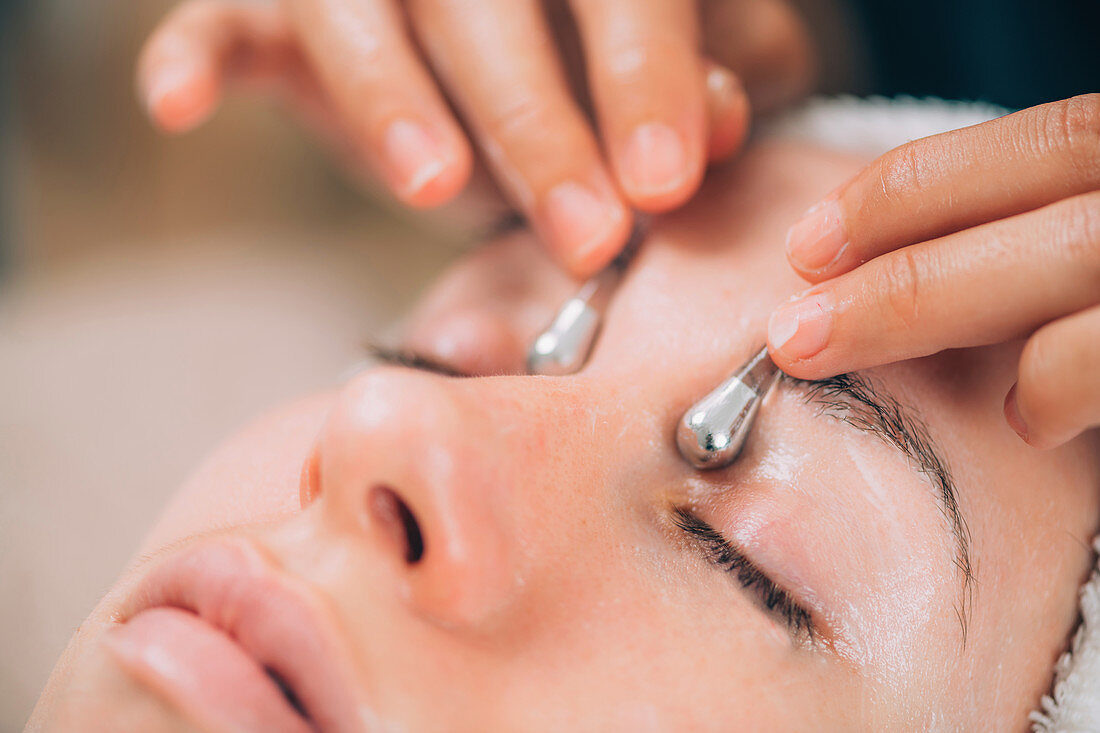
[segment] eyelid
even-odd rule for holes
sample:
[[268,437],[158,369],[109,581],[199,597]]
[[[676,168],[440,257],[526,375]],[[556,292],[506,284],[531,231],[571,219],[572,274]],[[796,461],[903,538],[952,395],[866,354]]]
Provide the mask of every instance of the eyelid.
[[369,356],[384,364],[419,370],[454,378],[473,378],[474,375],[463,372],[451,366],[417,352],[407,349],[396,349],[367,342],[364,346]]
[[783,621],[789,633],[796,639],[804,635],[811,644],[815,641],[817,630],[814,615],[795,599],[793,594],[778,584],[720,532],[689,509],[678,507],[673,511],[673,522],[680,529],[705,546],[707,560],[735,577],[742,586],[757,595],[764,605],[764,612]]

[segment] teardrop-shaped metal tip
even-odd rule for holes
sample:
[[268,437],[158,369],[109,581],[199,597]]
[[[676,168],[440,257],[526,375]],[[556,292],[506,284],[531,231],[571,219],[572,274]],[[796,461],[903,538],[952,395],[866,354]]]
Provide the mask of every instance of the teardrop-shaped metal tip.
[[579,298],[571,298],[560,310],[550,327],[536,338],[528,354],[527,369],[529,374],[560,376],[577,372],[586,362],[600,327],[601,316],[589,303]]
[[621,267],[613,265],[585,283],[578,292],[563,305],[548,328],[537,336],[528,353],[527,364],[528,374],[538,375],[561,376],[575,373],[583,367],[589,357],[602,323],[603,313],[622,274]]
[[527,374],[561,376],[575,373],[585,366],[601,327],[604,312],[627,267],[644,239],[646,230],[645,217],[638,215],[629,240],[616,259],[601,272],[584,283],[576,295],[563,305],[547,329],[538,335],[529,349],[527,360]]
[[779,371],[769,357],[765,348],[710,393],[686,411],[677,428],[677,445],[682,456],[693,466],[700,469],[713,469],[728,466],[737,458],[743,448],[759,409],[760,404],[775,381]]

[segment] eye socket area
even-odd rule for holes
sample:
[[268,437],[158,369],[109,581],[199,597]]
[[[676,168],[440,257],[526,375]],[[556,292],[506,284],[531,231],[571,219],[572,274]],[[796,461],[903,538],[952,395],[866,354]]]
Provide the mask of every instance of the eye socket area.
[[525,374],[527,352],[536,335],[544,328],[556,309],[576,290],[577,284],[550,260],[545,250],[528,231],[513,231],[480,245],[461,257],[429,288],[408,318],[401,346],[471,376],[520,375]]
[[746,555],[744,551],[691,509],[684,507],[673,507],[672,512],[672,521],[675,527],[687,535],[706,561],[730,575],[752,598],[763,612],[783,626],[794,641],[814,645],[820,636],[820,623],[813,613],[805,607],[793,593],[779,585]]
[[468,308],[443,314],[430,321],[420,322],[403,342],[406,365],[456,376],[523,375],[527,344],[518,326],[501,313],[475,308]]

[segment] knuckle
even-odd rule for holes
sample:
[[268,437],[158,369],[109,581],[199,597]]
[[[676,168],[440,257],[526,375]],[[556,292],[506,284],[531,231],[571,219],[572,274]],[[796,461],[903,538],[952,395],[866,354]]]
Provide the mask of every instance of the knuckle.
[[649,84],[653,77],[653,70],[682,65],[683,60],[690,57],[690,50],[679,40],[661,35],[640,39],[635,38],[609,47],[601,60],[601,64],[612,80],[618,83],[637,83]]
[[356,43],[353,55],[353,62],[348,71],[356,80],[363,84],[373,86],[384,80],[393,80],[402,69],[401,63],[403,59],[396,54],[393,45],[383,42]]
[[347,66],[346,75],[341,86],[347,89],[349,93],[362,102],[349,111],[351,118],[366,121],[384,118],[388,103],[395,102],[415,94],[414,87],[410,84],[401,85],[407,76],[401,69],[394,56],[379,44],[362,44],[365,47],[354,49],[354,63]]
[[922,292],[922,274],[920,264],[909,248],[904,248],[884,260],[885,265],[880,274],[879,291],[885,294],[888,317],[899,327],[909,329],[916,324],[920,316]]
[[1086,267],[1087,271],[1100,277],[1100,192],[1096,192],[1074,197],[1063,202],[1051,214],[1057,218],[1060,244],[1055,245],[1073,265]]
[[611,81],[621,84],[637,79],[644,79],[647,60],[647,53],[645,49],[636,45],[623,45],[610,50],[602,60],[602,65]]
[[1061,112],[1060,117],[1061,130],[1064,139],[1074,148],[1079,146],[1091,151],[1095,152],[1098,140],[1100,140],[1100,94],[1095,93],[1071,98],[1060,103]]
[[1082,179],[1088,181],[1100,181],[1100,92],[1075,97],[1049,105],[1042,116],[1039,132],[1041,150],[1048,151],[1063,150],[1070,164]]
[[530,138],[534,132],[540,135],[542,131],[554,129],[553,115],[548,105],[535,94],[523,94],[505,104],[496,107],[490,113],[487,126],[498,140],[505,145]]
[[877,186],[884,201],[890,204],[897,204],[922,191],[926,185],[924,171],[922,150],[918,144],[910,143],[901,146],[887,155],[878,167],[878,177]]

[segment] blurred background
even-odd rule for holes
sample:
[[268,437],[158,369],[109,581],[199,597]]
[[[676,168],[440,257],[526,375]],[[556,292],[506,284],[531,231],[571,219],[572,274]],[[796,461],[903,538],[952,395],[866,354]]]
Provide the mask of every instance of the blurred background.
[[142,41],[172,0],[32,0],[20,6],[0,0],[4,97],[0,117],[0,626],[0,731],[20,730],[66,640],[128,561],[170,493],[218,442],[249,419],[287,399],[326,387],[359,358],[363,339],[382,333],[453,254],[459,235],[375,203],[351,187],[306,136],[263,100],[230,101],[211,125],[177,140],[158,135],[145,121],[133,91],[133,66]]
[[[220,440],[263,410],[295,396],[324,388],[361,357],[362,341],[386,333],[434,275],[489,221],[485,211],[457,206],[441,216],[414,217],[348,184],[318,146],[263,99],[231,100],[212,123],[182,138],[164,138],[148,126],[133,93],[133,68],[142,40],[176,0],[0,0],[0,650],[0,730],[19,730],[71,633],[122,569],[171,492]],[[1020,108],[1096,89],[1100,73],[1100,3],[1095,0],[797,0],[816,36],[825,67],[819,90],[977,99]]]

